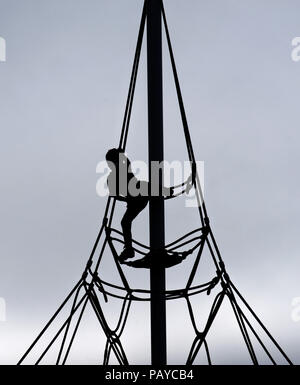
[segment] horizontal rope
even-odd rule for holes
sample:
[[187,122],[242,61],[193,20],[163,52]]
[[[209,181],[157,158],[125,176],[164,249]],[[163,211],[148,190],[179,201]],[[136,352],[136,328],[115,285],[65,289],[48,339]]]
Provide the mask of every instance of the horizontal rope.
[[[190,249],[186,251],[187,255],[190,254],[200,246],[205,236],[205,228],[199,228],[188,233],[174,241],[170,243],[165,246],[165,250],[169,253],[175,252],[177,250],[182,247],[197,241],[200,241]],[[116,229],[107,227],[106,230],[107,237],[109,237],[111,241],[114,241],[119,243],[125,245],[124,239],[117,238],[110,235],[110,233],[115,233],[121,235],[123,238],[123,233]],[[139,246],[144,249],[150,251],[150,247],[132,238],[132,243]],[[186,239],[191,235],[201,232],[203,233],[199,236],[195,237],[184,242],[178,243]],[[142,251],[135,247],[133,247],[133,250],[142,255],[146,255],[149,253]],[[180,253],[184,253],[184,251],[180,251]]]
[[[130,295],[132,300],[141,301],[146,301],[150,300],[150,297],[148,298],[137,297],[134,293],[144,294],[151,295],[151,291],[146,289],[131,289],[129,293],[125,287],[110,283],[104,280],[97,276],[95,282],[100,292],[105,294],[117,298],[124,299],[126,298],[125,294],[124,296],[113,293],[107,291],[103,286],[106,286],[118,290],[125,292]],[[208,291],[211,286],[215,286],[214,284],[216,277],[213,278],[213,279],[205,283],[193,286],[188,289],[184,288],[180,289],[168,290],[165,291],[165,296],[166,300],[183,298],[187,296],[191,296],[205,291]],[[98,282],[101,285],[97,285]]]

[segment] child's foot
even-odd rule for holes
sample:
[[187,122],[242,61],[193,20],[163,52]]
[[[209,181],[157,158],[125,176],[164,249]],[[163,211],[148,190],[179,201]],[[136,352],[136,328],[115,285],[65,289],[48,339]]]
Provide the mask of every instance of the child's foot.
[[125,247],[119,257],[119,259],[121,263],[128,259],[133,258],[135,254],[134,249],[131,247]]

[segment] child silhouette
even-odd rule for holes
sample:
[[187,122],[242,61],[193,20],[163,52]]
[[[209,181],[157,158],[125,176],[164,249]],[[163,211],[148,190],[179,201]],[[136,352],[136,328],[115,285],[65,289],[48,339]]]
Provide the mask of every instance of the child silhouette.
[[[138,215],[147,205],[151,196],[149,193],[149,183],[145,181],[141,181],[136,178],[131,169],[131,163],[130,161],[122,150],[113,148],[109,150],[106,155],[106,161],[111,171],[107,178],[107,183],[109,191],[109,195],[128,204],[124,215],[121,221],[121,225],[124,239],[124,248],[119,258],[121,262],[134,257],[135,253],[132,244],[132,232],[131,234],[132,223]],[[179,187],[179,186],[170,187],[168,188],[163,186],[161,193],[165,199],[170,198],[174,196],[174,188]],[[193,183],[190,177],[187,181],[180,186]],[[181,195],[185,190],[180,192]]]

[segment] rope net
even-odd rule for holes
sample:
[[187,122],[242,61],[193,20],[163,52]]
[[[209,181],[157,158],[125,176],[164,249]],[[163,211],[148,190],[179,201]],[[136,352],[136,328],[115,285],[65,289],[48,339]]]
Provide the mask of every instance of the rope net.
[[[107,202],[102,224],[83,273],[80,279],[22,357],[18,363],[23,363],[42,340],[46,332],[58,316],[67,305],[71,304],[70,312],[52,339],[44,347],[34,364],[39,364],[56,341],[60,341],[56,361],[57,366],[66,364],[75,338],[88,303],[90,304],[105,335],[106,340],[103,359],[103,364],[107,366],[113,353],[120,365],[129,365],[128,360],[121,342],[121,338],[125,328],[132,302],[137,301],[151,301],[151,290],[131,288],[124,272],[124,266],[139,268],[151,268],[151,258],[159,258],[166,268],[173,266],[182,262],[189,256],[194,257],[193,265],[186,284],[183,288],[165,291],[165,297],[166,301],[181,299],[185,300],[191,322],[195,335],[186,361],[186,365],[192,365],[199,353],[200,349],[204,347],[208,365],[212,362],[206,337],[225,298],[229,301],[252,362],[256,365],[259,364],[253,341],[255,340],[261,347],[272,364],[276,365],[276,362],[266,345],[261,334],[270,341],[287,363],[292,365],[291,361],[232,282],[227,272],[211,228],[197,171],[194,153],[185,111],[164,7],[161,1],[162,16],[176,89],[188,154],[191,165],[192,181],[198,204],[200,227],[186,234],[169,244],[162,250],[151,251],[149,246],[133,239],[133,247],[136,253],[142,256],[140,260],[120,263],[116,249],[116,244],[124,244],[122,232],[112,227],[112,222],[117,201],[115,197],[109,197]],[[118,148],[125,151],[127,142],[129,126],[147,15],[147,0],[145,0],[142,13],[122,129]],[[192,296],[203,294],[212,295],[215,291],[213,302],[205,324],[202,328],[198,327],[191,300]],[[109,249],[121,280],[122,285],[111,283],[101,278],[101,263],[104,251]],[[107,303],[110,297],[120,300],[122,304],[117,326],[112,330],[106,320],[101,304],[101,297]],[[209,282],[194,284],[195,279],[198,275],[198,267],[206,245],[212,262],[216,272]],[[252,324],[254,320],[260,331],[258,333]]]

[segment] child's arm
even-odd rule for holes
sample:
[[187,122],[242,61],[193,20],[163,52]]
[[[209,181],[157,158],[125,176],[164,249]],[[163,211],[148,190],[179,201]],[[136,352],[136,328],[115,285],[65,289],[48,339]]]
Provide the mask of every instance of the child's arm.
[[[176,197],[185,193],[189,193],[195,182],[195,175],[193,175],[193,171],[192,173],[186,181],[181,184],[167,188],[164,187],[164,189],[168,190],[171,192],[167,195],[163,194],[165,197],[165,199],[170,199]],[[182,190],[178,192],[175,192],[174,190],[181,187],[182,187]]]

